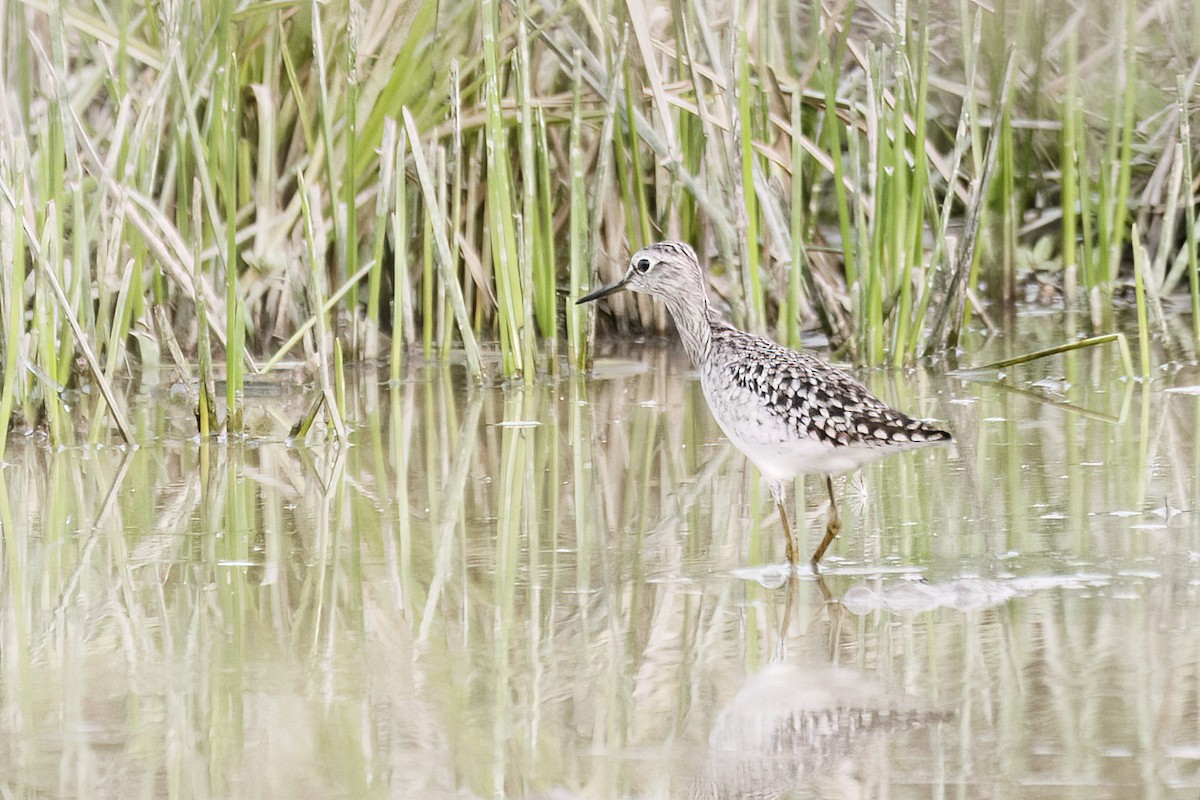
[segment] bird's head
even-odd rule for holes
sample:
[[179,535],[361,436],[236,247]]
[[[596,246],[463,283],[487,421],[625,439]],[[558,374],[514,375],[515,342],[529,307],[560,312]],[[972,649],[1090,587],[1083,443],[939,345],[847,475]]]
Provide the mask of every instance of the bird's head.
[[684,293],[699,291],[703,297],[703,275],[695,252],[689,245],[680,242],[664,241],[643,248],[634,253],[623,277],[615,283],[600,288],[577,300],[578,305],[610,295],[623,289],[628,289],[665,299]]

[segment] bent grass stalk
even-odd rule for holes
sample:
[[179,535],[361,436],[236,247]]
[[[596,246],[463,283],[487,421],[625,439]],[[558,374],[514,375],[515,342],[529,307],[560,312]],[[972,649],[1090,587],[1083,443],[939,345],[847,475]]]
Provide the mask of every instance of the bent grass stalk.
[[970,368],[971,373],[1003,369],[1014,365],[1023,364],[1058,354],[1070,352],[1113,342],[1117,343],[1126,377],[1132,379],[1137,375],[1132,359],[1127,339],[1124,333],[1119,332],[1096,336],[1014,357]]

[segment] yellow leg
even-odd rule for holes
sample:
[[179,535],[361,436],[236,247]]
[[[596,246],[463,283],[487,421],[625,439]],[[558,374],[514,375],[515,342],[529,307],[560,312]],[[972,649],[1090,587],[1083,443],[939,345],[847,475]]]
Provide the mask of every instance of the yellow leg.
[[777,502],[777,507],[784,530],[786,542],[786,553],[787,559],[790,565],[795,566],[798,562],[798,555],[797,548],[792,531],[790,527],[784,507],[782,503]]
[[783,484],[771,481],[768,485],[775,501],[784,531],[786,544],[786,555],[789,564],[793,566],[798,565],[798,551],[794,536],[788,520],[784,505],[785,488]]
[[826,476],[826,482],[830,500],[830,510],[825,535],[817,549],[814,553],[810,561],[815,572],[819,562],[841,528],[840,519],[837,510],[831,476]]

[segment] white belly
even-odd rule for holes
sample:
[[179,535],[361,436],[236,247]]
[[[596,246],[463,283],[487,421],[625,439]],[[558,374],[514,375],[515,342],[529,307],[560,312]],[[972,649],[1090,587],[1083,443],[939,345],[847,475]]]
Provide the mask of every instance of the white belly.
[[722,429],[733,444],[750,459],[767,479],[773,481],[788,480],[802,474],[837,474],[853,471],[900,448],[853,446],[838,447],[812,438],[781,441],[750,441],[721,425]]

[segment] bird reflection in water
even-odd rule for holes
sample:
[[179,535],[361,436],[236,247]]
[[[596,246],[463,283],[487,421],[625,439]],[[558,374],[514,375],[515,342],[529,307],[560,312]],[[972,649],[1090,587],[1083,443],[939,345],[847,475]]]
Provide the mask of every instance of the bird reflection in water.
[[[822,797],[857,798],[887,796],[887,739],[891,734],[944,722],[949,715],[889,686],[872,674],[856,668],[778,660],[750,677],[718,714],[709,735],[705,758],[694,774],[689,794],[693,798],[777,798],[805,787]],[[786,638],[794,586],[790,586],[781,639]]]

